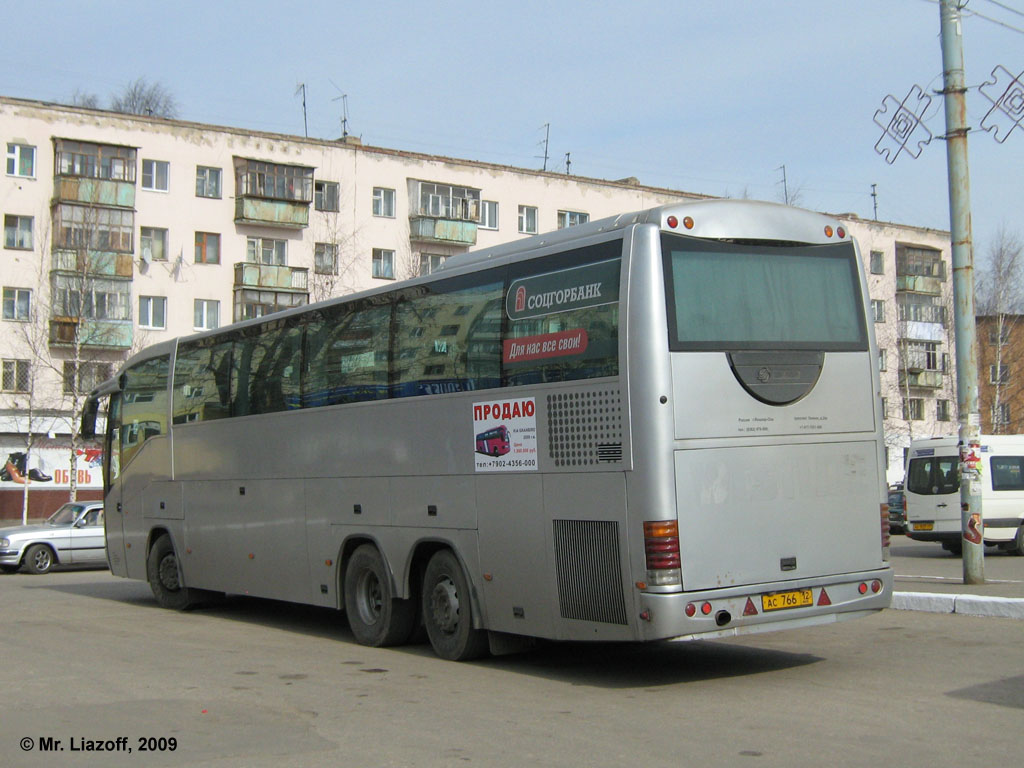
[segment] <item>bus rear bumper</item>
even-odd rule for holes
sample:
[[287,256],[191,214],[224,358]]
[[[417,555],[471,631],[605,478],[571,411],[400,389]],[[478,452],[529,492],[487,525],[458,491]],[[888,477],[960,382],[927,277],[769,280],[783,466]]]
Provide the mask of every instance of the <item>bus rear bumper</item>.
[[824,624],[865,615],[887,608],[891,603],[893,579],[892,569],[887,567],[858,573],[741,587],[669,594],[643,593],[640,600],[642,606],[640,630],[643,639],[680,641],[737,635]]

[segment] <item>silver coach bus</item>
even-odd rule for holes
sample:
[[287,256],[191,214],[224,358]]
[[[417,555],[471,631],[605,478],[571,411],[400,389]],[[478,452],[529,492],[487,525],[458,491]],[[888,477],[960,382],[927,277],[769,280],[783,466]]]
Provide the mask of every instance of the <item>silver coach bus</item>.
[[[129,359],[117,377],[92,392],[84,429],[94,425],[100,401],[108,396],[105,479],[107,552],[113,574],[148,581],[161,606],[186,609],[205,591],[243,594],[344,609],[356,641],[376,646],[406,643],[421,624],[440,657],[457,660],[520,647],[525,639],[632,641],[700,638],[822,624],[886,608],[891,595],[877,359],[858,248],[839,223],[824,215],[768,203],[716,200],[682,203],[611,218],[453,258],[432,275],[154,345]],[[501,449],[479,450],[483,434],[501,434]]]

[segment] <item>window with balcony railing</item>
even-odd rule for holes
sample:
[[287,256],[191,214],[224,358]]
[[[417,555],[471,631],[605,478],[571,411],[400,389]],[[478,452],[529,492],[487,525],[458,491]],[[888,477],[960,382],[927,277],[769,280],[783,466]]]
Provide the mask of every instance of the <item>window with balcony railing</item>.
[[945,280],[945,264],[942,259],[941,252],[933,249],[898,245],[896,257],[898,276],[921,276],[937,278],[941,280]]
[[134,211],[129,210],[60,204],[55,207],[53,216],[54,236],[54,248],[63,249],[90,249],[102,251],[133,252]]
[[915,341],[905,341],[903,345],[904,361],[904,367],[908,370],[944,371],[944,356],[939,354],[938,343]]
[[55,139],[55,167],[58,176],[66,176],[106,179],[118,181],[136,182],[136,149],[129,147],[107,145],[63,139]]
[[252,197],[293,202],[308,203],[313,201],[314,193],[313,168],[309,167],[277,164],[245,159],[236,159],[236,172],[237,194],[241,197]]
[[897,296],[898,319],[902,322],[916,322],[937,323],[945,326],[947,317],[946,307],[938,303],[930,296],[918,294],[901,294]]
[[480,222],[480,210],[481,192],[477,189],[430,182],[418,182],[418,193],[415,198],[418,202],[418,207],[413,211],[413,215],[477,222]]

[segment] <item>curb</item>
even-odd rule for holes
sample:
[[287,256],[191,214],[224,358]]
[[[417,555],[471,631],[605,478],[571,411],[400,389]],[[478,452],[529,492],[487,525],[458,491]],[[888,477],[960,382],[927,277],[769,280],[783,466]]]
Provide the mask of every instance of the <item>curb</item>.
[[976,616],[1024,619],[1024,599],[1015,598],[988,597],[979,595],[914,592],[893,592],[891,608],[899,610],[911,610],[940,613],[953,613]]

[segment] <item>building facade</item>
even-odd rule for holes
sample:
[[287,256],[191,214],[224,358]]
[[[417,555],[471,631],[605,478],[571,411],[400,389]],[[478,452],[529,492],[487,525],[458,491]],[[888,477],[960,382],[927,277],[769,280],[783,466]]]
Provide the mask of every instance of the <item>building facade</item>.
[[977,316],[979,407],[981,419],[981,430],[983,434],[1024,434],[1024,316],[1014,313]]
[[[99,460],[72,441],[84,393],[114,372],[128,354],[148,344],[428,272],[452,255],[620,213],[703,196],[639,184],[635,179],[608,181],[368,146],[350,137],[334,142],[0,97],[7,171],[0,179],[4,242],[0,257],[3,309],[0,343],[4,379],[0,400],[0,452],[11,460],[1,476],[36,474],[38,491],[75,481],[94,490],[100,475],[53,466],[69,449],[94,466]],[[891,480],[902,479],[902,450],[913,436],[944,433],[955,423],[949,301],[949,233],[841,216],[861,245],[867,267],[880,350]],[[9,506],[0,499],[0,517],[10,516]]]

